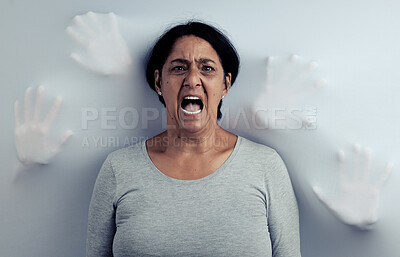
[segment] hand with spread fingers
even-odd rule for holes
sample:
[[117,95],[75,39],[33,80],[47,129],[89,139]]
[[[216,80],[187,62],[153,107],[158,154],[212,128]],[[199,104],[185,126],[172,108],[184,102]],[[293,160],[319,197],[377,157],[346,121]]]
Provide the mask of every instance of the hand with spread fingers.
[[73,24],[67,27],[66,31],[69,36],[85,47],[86,51],[82,53],[72,53],[71,58],[84,67],[97,73],[104,75],[116,75],[125,73],[132,63],[128,47],[125,41],[119,31],[117,17],[114,13],[102,14],[90,12],[83,15],[78,15],[73,18]]
[[[311,61],[299,55],[294,54],[287,57],[275,57],[271,56],[267,58],[266,77],[266,83],[262,92],[260,93],[252,106],[252,111],[260,124],[267,126],[272,129],[277,128],[299,129],[307,126],[311,129],[316,113],[316,108],[306,108],[303,106],[308,98],[313,96],[326,84],[326,80],[320,77],[319,72],[318,65],[315,61]],[[281,116],[279,118],[275,117],[277,115]]]
[[24,121],[21,123],[19,111],[19,103],[16,99],[14,107],[15,115],[15,144],[19,161],[25,166],[36,163],[39,164],[46,164],[59,152],[60,148],[68,139],[73,133],[69,129],[64,133],[59,140],[54,140],[50,138],[50,129],[53,122],[56,117],[62,102],[61,96],[55,99],[51,108],[43,121],[40,120],[44,87],[42,86],[37,87],[35,106],[33,116],[31,116],[31,88],[28,88],[25,92]]
[[338,151],[339,172],[340,184],[338,190],[333,194],[329,194],[325,192],[318,186],[313,186],[313,190],[317,197],[342,221],[347,224],[356,226],[361,229],[370,229],[373,224],[377,221],[377,213],[380,190],[390,175],[393,164],[389,162],[384,171],[380,175],[376,182],[373,182],[371,178],[371,169],[370,165],[371,159],[371,150],[368,148],[363,148],[356,144],[354,147],[354,158],[346,162],[344,151]]

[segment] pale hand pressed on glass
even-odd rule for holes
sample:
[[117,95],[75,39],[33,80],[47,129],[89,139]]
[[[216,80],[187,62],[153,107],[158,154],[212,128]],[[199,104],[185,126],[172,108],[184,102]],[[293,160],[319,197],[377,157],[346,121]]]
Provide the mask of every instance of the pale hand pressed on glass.
[[[310,111],[315,112],[317,108],[305,108],[309,97],[313,97],[326,83],[326,80],[320,77],[319,73],[318,64],[314,61],[308,60],[298,55],[294,54],[286,57],[275,57],[271,56],[267,58],[266,75],[266,83],[263,90],[259,95],[252,106],[252,111],[256,116],[257,120],[262,124],[272,128],[280,127],[285,128],[301,128],[308,125],[308,123],[313,121],[308,119],[308,114]],[[280,111],[286,113],[279,120],[272,118],[272,112]],[[289,115],[289,112],[293,112],[293,115]],[[316,113],[312,113],[314,117]]]
[[73,18],[73,24],[67,27],[66,31],[72,38],[85,47],[85,51],[82,53],[72,53],[71,58],[84,67],[97,73],[104,75],[115,75],[122,74],[128,71],[132,63],[129,50],[127,45],[120,33],[117,20],[117,16],[113,13],[103,14],[89,12],[83,15],[78,15]]
[[36,98],[33,116],[31,116],[31,88],[28,88],[25,92],[24,121],[22,123],[19,114],[19,103],[16,99],[14,107],[15,115],[15,142],[18,158],[23,165],[27,166],[31,164],[46,164],[59,152],[60,148],[68,139],[72,135],[72,131],[68,130],[57,140],[52,139],[50,135],[50,128],[59,110],[62,101],[61,97],[57,97],[54,101],[48,113],[42,122],[40,116],[44,88],[42,86],[38,86],[36,94]]
[[343,150],[338,151],[339,173],[339,187],[335,193],[325,193],[322,188],[313,185],[313,190],[317,197],[342,221],[347,224],[355,226],[361,229],[370,229],[373,224],[378,220],[377,216],[378,202],[381,189],[391,172],[393,164],[389,162],[384,170],[376,181],[372,181],[371,174],[371,150],[368,148],[363,148],[356,144],[354,147],[354,158],[346,162]]

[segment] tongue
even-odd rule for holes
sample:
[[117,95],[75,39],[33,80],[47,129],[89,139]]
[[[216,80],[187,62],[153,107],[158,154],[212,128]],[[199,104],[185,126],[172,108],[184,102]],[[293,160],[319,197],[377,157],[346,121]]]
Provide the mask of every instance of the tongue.
[[184,108],[186,111],[193,112],[200,110],[200,105],[195,103],[191,103],[187,104]]

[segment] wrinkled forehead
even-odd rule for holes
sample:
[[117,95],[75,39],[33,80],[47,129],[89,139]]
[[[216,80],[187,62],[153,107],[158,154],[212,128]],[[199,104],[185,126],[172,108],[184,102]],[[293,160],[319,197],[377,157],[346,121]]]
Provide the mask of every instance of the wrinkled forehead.
[[166,63],[176,59],[181,59],[186,60],[189,62],[197,62],[200,60],[204,60],[206,59],[211,60],[217,64],[221,65],[221,62],[219,56],[215,50],[210,43],[203,39],[192,35],[188,36],[185,36],[177,39],[173,45],[170,52],[169,56],[167,58]]

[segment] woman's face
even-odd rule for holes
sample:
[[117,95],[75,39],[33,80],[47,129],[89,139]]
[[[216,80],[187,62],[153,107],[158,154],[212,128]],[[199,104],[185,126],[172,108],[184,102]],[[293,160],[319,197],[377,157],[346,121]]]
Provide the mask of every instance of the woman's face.
[[222,97],[226,95],[230,87],[231,76],[230,72],[225,78],[221,62],[218,55],[214,49],[207,41],[195,36],[185,36],[177,40],[174,44],[169,56],[164,64],[161,74],[156,69],[155,74],[156,91],[161,92],[166,105],[168,124],[169,128],[175,125],[175,127],[193,133],[204,131],[208,128],[213,128],[217,121],[217,111],[218,105]]

